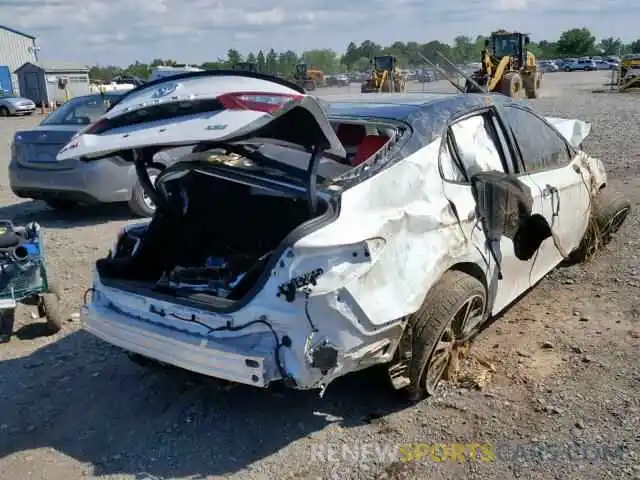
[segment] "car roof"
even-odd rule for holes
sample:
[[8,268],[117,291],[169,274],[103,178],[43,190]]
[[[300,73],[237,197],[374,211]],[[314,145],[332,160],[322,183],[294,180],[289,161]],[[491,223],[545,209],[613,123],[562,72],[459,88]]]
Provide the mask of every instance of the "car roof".
[[494,94],[431,93],[381,93],[368,95],[334,95],[322,97],[328,107],[328,117],[335,119],[354,117],[376,119],[389,119],[407,122],[420,116],[422,112],[433,112],[433,108],[453,112],[472,108],[481,104],[485,104],[489,101],[496,104],[503,103],[508,99],[504,95]]

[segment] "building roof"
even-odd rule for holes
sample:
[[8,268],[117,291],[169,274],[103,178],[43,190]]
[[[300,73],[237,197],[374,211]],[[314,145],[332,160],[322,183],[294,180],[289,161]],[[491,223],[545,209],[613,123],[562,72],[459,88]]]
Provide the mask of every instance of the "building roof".
[[16,34],[35,40],[37,38],[34,36],[26,33],[9,27],[2,25],[0,25],[0,29],[3,29]]
[[87,66],[73,63],[65,62],[39,62],[38,64],[31,62],[27,62],[18,68],[15,72],[16,74],[18,72],[26,66],[30,65],[43,70],[44,72],[51,73],[64,73],[73,72],[84,73],[88,73],[90,69]]

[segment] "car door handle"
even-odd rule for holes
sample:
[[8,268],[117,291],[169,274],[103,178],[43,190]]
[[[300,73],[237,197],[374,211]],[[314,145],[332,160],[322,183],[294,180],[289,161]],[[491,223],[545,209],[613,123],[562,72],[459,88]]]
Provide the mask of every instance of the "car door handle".
[[547,198],[552,195],[555,189],[555,188],[549,185],[546,185],[544,189],[542,190],[542,194],[543,198]]

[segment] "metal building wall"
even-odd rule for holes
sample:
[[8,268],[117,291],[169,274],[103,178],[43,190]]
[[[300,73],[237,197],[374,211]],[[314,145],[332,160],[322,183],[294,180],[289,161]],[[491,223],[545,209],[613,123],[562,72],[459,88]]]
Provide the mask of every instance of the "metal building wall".
[[15,94],[19,94],[19,85],[17,76],[13,72],[22,65],[27,62],[36,62],[35,53],[28,49],[34,47],[34,40],[6,29],[0,27],[0,65],[4,65],[8,66],[12,76],[13,89]]

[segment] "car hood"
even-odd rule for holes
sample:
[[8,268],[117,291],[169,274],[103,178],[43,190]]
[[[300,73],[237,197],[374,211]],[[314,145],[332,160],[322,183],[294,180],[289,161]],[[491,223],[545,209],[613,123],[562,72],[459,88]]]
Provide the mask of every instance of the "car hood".
[[129,91],[93,124],[80,131],[58,154],[59,161],[70,158],[96,159],[147,148],[158,150],[171,147],[202,144],[211,145],[276,144],[307,151],[317,146],[327,157],[346,158],[346,153],[329,122],[324,103],[293,84],[278,78],[252,72],[230,71],[207,71],[182,74],[153,81]]
[[27,98],[21,97],[3,97],[5,98],[0,98],[0,102],[4,102],[13,105],[33,104],[33,101]]

